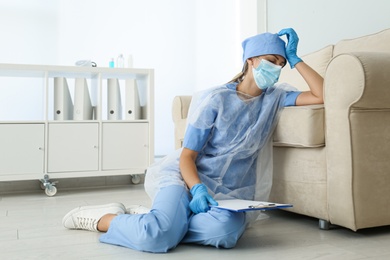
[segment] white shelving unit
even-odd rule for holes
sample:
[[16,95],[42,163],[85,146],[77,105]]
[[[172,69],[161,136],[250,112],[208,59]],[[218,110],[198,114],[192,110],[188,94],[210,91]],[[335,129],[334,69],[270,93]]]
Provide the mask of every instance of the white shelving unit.
[[[139,174],[143,174],[148,166],[154,161],[154,78],[152,69],[102,68],[6,64],[0,64],[0,181],[28,180],[39,179],[48,196],[53,196],[57,191],[54,183],[50,179],[78,177],[122,175],[131,175],[134,183],[139,182]],[[90,94],[88,100],[93,108],[93,117],[85,119],[76,113],[82,113],[83,107],[74,107],[72,118],[61,118],[61,113],[58,109],[58,79],[65,80],[69,90],[72,106],[75,101],[75,94],[80,86],[76,81],[86,83],[86,91],[78,93]],[[129,105],[139,104],[139,115],[133,119]],[[113,99],[110,82],[117,82],[116,94],[122,93]],[[111,107],[114,101],[119,116],[111,117],[114,112]],[[130,88],[136,91],[136,100],[131,100]],[[61,99],[67,95],[60,95]]]

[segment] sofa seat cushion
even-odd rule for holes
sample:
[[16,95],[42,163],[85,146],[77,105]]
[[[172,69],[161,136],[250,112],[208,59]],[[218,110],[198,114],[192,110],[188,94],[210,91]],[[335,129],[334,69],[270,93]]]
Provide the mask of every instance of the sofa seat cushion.
[[280,118],[275,130],[273,140],[275,146],[302,147],[318,147],[325,146],[324,107],[323,105],[311,105],[309,106],[299,106],[285,107],[281,113]]

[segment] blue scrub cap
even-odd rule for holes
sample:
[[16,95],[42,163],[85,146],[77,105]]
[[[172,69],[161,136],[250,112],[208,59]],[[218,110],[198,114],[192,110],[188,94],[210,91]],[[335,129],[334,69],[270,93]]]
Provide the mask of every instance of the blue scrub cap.
[[249,58],[258,56],[263,55],[276,54],[281,56],[286,59],[285,48],[285,43],[277,34],[267,33],[262,33],[264,34],[259,34],[248,38],[242,42],[243,52],[243,63]]

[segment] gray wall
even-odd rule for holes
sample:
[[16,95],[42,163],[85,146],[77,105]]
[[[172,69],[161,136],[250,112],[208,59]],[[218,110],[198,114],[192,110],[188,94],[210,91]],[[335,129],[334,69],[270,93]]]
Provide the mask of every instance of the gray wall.
[[281,28],[290,27],[294,28],[298,33],[300,40],[299,48],[298,50],[301,55],[309,53],[330,44],[334,44],[343,39],[348,39],[374,33],[390,27],[390,17],[389,13],[390,7],[390,1],[386,0],[363,0],[363,1],[349,0],[268,0],[268,20],[268,30],[272,32],[278,32]]

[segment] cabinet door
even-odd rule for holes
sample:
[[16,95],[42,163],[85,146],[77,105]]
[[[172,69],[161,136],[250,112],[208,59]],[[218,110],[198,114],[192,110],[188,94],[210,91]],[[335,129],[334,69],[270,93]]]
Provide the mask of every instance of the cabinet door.
[[44,171],[44,124],[0,124],[0,175],[11,174],[21,174],[38,173],[42,174]]
[[148,128],[148,123],[104,123],[102,131],[103,140],[102,147],[102,170],[127,169],[135,168],[146,169],[148,166],[148,153],[149,149]]
[[85,171],[94,171],[98,170],[98,129],[99,131],[98,123],[55,123],[49,124],[48,143],[48,172]]

